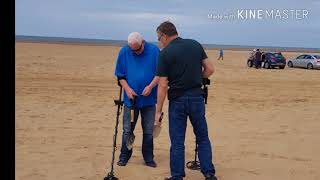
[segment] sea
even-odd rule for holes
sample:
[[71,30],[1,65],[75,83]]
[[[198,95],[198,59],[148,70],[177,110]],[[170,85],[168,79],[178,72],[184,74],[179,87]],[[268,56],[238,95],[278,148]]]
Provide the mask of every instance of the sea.
[[[42,43],[75,44],[97,45],[101,45],[106,46],[104,45],[122,46],[128,43],[124,40],[116,40],[98,39],[78,38],[58,37],[36,36],[16,35],[15,37],[15,41],[18,42],[25,42]],[[212,49],[235,50],[239,50],[250,51],[258,48],[265,52],[267,51],[278,52],[284,51],[287,52],[307,52],[320,53],[320,48],[315,48],[293,47],[288,47],[268,46],[264,46],[242,45],[233,45],[211,44],[202,44],[202,46],[206,49]],[[156,45],[158,45],[158,42],[150,42]]]

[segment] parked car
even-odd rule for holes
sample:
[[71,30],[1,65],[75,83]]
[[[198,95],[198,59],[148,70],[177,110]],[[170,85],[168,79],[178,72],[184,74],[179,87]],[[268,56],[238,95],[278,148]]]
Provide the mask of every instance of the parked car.
[[[271,69],[269,68],[279,67],[280,69],[284,69],[286,65],[286,60],[284,56],[283,56],[281,52],[262,52],[262,67],[264,68]],[[247,66],[249,67],[253,67],[254,65],[253,61],[253,57],[251,56],[250,56],[247,61]]]
[[296,67],[300,67],[310,69],[320,69],[320,55],[318,55],[312,54],[314,55],[308,54],[302,54],[304,55],[300,55],[295,58],[289,59],[287,65],[291,68]]
[[283,56],[281,52],[267,52],[262,55],[262,60],[263,64],[262,67],[265,68],[269,69],[272,68],[279,67],[280,69],[284,69],[286,65],[286,60],[284,56]]

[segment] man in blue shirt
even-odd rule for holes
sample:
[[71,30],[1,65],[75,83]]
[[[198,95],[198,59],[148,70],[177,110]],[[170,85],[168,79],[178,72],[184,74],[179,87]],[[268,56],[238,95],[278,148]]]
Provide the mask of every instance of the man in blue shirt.
[[[131,118],[130,109],[134,109],[134,123],[138,118],[140,112],[141,116],[141,123],[143,131],[142,154],[147,166],[153,167],[157,166],[154,160],[153,149],[153,129],[155,117],[155,105],[157,101],[157,89],[158,77],[156,76],[157,61],[160,50],[156,45],[146,42],[138,32],[132,32],[128,37],[128,44],[123,47],[120,51],[118,57],[115,70],[115,75],[118,79],[125,92],[124,95],[123,131],[121,153],[117,164],[120,166],[125,166],[132,155],[132,149],[129,150],[126,143],[131,134],[131,128],[135,128],[135,123],[131,124]],[[135,99],[135,103],[134,107],[131,100]]]

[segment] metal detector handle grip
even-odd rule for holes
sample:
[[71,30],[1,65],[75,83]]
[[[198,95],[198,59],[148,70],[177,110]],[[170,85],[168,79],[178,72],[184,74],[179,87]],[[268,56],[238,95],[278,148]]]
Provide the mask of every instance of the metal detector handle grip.
[[160,124],[161,123],[163,118],[164,113],[162,111],[159,119]]
[[133,99],[129,99],[131,104],[131,109],[135,109],[134,108],[136,105],[136,97],[134,94]]
[[204,93],[204,98],[205,104],[207,104],[208,94],[208,89],[205,85],[203,89]]
[[203,89],[204,95],[203,95],[205,103],[206,105],[207,103],[208,93],[208,89],[207,85],[210,85],[210,79],[208,78],[204,78],[202,79]]

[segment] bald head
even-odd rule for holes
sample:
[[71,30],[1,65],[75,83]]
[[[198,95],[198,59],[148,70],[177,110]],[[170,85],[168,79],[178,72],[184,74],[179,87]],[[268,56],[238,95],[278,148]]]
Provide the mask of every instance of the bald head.
[[131,46],[136,44],[137,45],[141,45],[141,44],[143,40],[143,38],[141,34],[137,32],[133,32],[129,34],[128,39],[128,45]]

